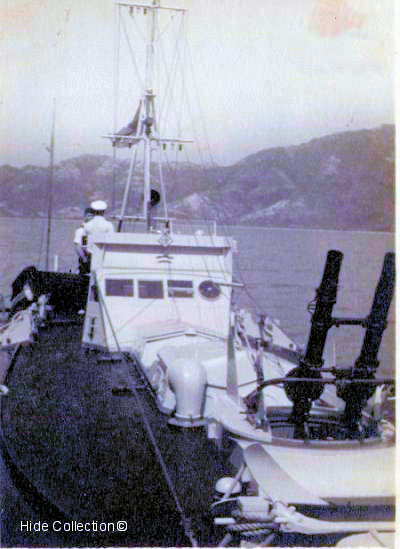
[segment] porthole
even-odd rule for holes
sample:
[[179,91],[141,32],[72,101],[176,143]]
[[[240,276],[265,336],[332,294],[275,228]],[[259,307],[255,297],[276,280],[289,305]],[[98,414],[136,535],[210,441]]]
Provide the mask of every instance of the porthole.
[[201,282],[199,286],[199,290],[201,295],[205,298],[211,300],[217,299],[221,294],[221,291],[220,287],[211,280],[206,280],[202,282]]

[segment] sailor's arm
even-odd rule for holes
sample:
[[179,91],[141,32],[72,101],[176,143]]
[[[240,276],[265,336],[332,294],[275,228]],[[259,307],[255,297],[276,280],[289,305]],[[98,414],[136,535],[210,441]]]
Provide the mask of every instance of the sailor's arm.
[[86,262],[87,258],[87,254],[85,249],[83,245],[83,238],[86,233],[83,227],[79,227],[75,232],[74,240],[74,244],[75,250],[79,257],[85,262]]
[[87,261],[87,255],[84,248],[79,244],[77,243],[75,243],[75,250],[79,257],[85,262]]

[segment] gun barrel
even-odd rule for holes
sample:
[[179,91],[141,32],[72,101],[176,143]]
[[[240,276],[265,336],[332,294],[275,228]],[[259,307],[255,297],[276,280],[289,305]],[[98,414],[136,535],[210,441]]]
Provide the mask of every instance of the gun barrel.
[[322,359],[328,331],[332,324],[332,313],[333,307],[336,302],[337,293],[340,269],[343,255],[340,251],[330,250],[327,255],[326,263],[321,283],[317,291],[317,298],[315,310],[313,314],[308,342],[304,358],[304,366],[321,367],[323,363]]
[[374,298],[367,321],[367,326],[360,354],[354,366],[359,370],[367,372],[376,370],[379,364],[377,357],[385,328],[387,324],[387,319],[394,290],[395,272],[395,253],[386,253],[379,281],[376,288]]

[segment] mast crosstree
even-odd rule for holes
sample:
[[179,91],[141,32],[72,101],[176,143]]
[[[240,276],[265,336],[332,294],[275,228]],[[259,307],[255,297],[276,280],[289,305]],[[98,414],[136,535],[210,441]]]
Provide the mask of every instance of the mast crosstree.
[[[125,219],[145,222],[149,232],[152,228],[151,215],[151,209],[159,199],[159,194],[151,189],[151,164],[153,150],[157,151],[159,162],[160,187],[164,190],[161,157],[161,147],[165,147],[167,143],[176,144],[180,146],[185,143],[192,143],[191,139],[173,138],[165,138],[160,136],[158,130],[156,112],[154,101],[156,96],[154,92],[154,74],[155,40],[158,14],[159,10],[169,10],[185,15],[185,8],[161,7],[160,0],[154,0],[149,4],[116,0],[115,4],[118,9],[118,29],[120,23],[121,9],[128,9],[131,16],[134,10],[140,10],[149,17],[146,32],[146,60],[145,87],[133,120],[125,127],[117,132],[103,136],[111,140],[113,147],[121,148],[128,147],[132,149],[130,166],[119,218],[118,231],[122,230],[122,224]],[[126,214],[132,181],[136,164],[137,150],[134,146],[143,141],[144,146],[143,195],[142,216],[127,216]],[[169,220],[164,195],[164,217],[159,219],[165,222],[167,229]]]

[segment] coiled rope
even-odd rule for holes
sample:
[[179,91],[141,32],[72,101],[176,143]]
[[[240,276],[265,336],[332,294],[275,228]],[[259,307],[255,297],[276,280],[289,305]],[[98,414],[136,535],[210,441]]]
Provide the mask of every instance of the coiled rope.
[[261,530],[265,530],[269,532],[271,531],[271,522],[252,522],[250,523],[240,523],[227,525],[226,528],[229,532],[253,532],[257,531],[258,532]]

